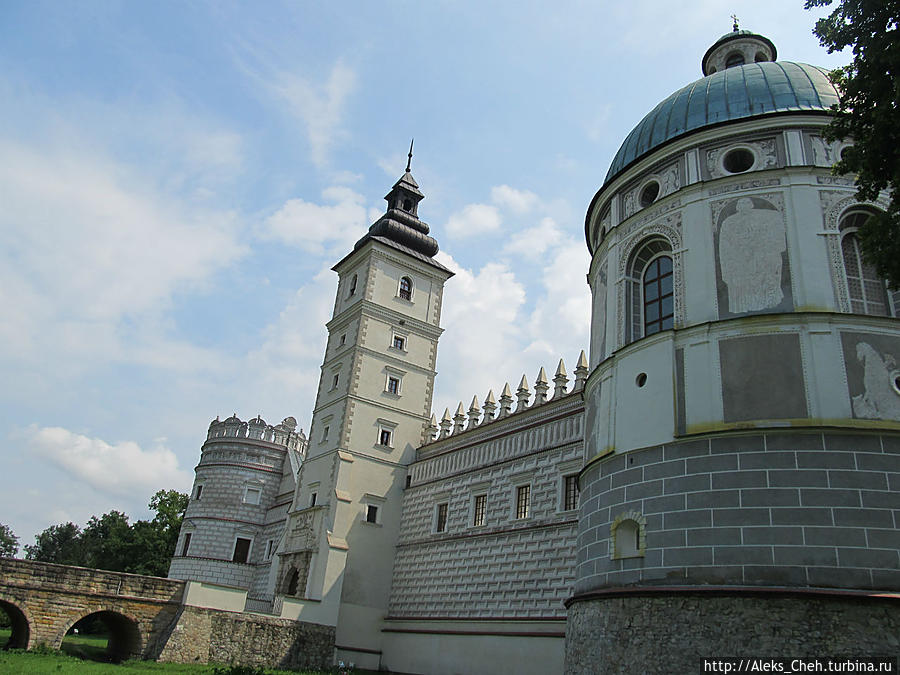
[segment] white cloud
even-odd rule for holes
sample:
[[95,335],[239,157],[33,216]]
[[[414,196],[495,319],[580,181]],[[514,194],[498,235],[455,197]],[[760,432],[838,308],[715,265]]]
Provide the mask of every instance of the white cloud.
[[90,485],[102,493],[129,496],[138,490],[141,494],[151,494],[158,489],[174,487],[185,492],[190,487],[192,480],[191,474],[180,467],[175,453],[160,443],[149,449],[145,450],[132,440],[111,444],[101,439],[84,436],[60,427],[38,427],[33,425],[25,431],[30,450]]
[[[0,317],[0,338],[7,347],[2,355],[11,360],[30,356],[45,361],[49,355],[92,354],[106,359],[122,357],[132,349],[120,335],[121,321],[154,321],[160,312],[170,306],[175,293],[203,287],[212,275],[240,258],[246,250],[239,240],[239,221],[233,213],[208,210],[193,203],[156,192],[149,186],[153,181],[106,157],[99,151],[31,147],[0,138],[0,154],[6,159],[0,166],[0,231],[4,232],[5,244],[0,251],[0,299],[5,311]],[[140,336],[155,330],[145,327]]]
[[562,238],[562,234],[556,222],[552,218],[544,217],[538,226],[519,231],[512,235],[502,250],[506,253],[512,253],[527,258],[536,259],[543,255],[547,250],[559,244]]
[[314,83],[302,76],[295,73],[282,72],[269,83],[272,89],[287,102],[293,113],[305,124],[312,162],[320,167],[326,165],[330,148],[341,133],[341,124],[344,106],[356,84],[356,73],[338,61],[332,68],[327,80],[323,83]]
[[494,206],[482,204],[469,204],[459,211],[451,215],[445,225],[445,229],[449,236],[456,238],[465,238],[499,230],[502,222],[499,210]]
[[529,191],[524,191],[518,190],[507,185],[494,186],[491,190],[491,198],[493,203],[503,208],[507,208],[517,214],[524,214],[530,212],[538,206],[539,202],[538,196]]
[[264,237],[276,239],[316,255],[325,254],[327,247],[347,251],[366,231],[370,214],[365,205],[365,198],[351,189],[343,186],[326,188],[321,195],[331,204],[320,205],[297,198],[288,200],[278,211],[265,220],[262,231]]

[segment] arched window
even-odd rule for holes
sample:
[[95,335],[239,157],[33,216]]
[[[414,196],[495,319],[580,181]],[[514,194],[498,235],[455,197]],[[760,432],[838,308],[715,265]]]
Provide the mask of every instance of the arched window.
[[297,594],[299,582],[299,572],[296,568],[292,568],[289,574],[287,588],[287,595],[292,596],[296,596]]
[[673,327],[674,321],[674,276],[672,248],[668,241],[662,238],[655,238],[647,241],[637,248],[628,266],[626,292],[626,310],[628,314],[626,326],[626,342],[631,342],[638,339]]
[[401,298],[410,301],[411,301],[412,289],[412,282],[410,278],[405,276],[400,279],[398,296]]
[[890,316],[892,313],[885,283],[878,275],[874,266],[866,262],[863,258],[857,231],[872,214],[863,210],[853,210],[844,215],[840,222],[842,256],[851,312],[860,314]]
[[640,557],[645,555],[646,544],[644,539],[645,535],[646,519],[639,513],[634,511],[621,514],[615,518],[611,526],[611,547],[610,554],[613,559]]
[[737,66],[744,65],[745,61],[744,56],[739,52],[734,52],[728,56],[725,63],[725,69]]

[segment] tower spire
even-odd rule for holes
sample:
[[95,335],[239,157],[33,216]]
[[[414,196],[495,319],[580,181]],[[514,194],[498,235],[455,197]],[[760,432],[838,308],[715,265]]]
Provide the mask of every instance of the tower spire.
[[406,168],[407,173],[411,171],[411,161],[413,154],[413,149],[414,137],[411,141],[410,147],[408,155],[408,160]]

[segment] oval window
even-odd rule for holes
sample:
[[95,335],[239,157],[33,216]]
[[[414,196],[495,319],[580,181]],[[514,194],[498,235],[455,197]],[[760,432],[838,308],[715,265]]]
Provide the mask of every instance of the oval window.
[[723,159],[723,168],[729,173],[741,173],[750,169],[753,165],[755,161],[755,157],[750,150],[743,148],[737,148],[726,153]]
[[639,200],[641,207],[646,207],[653,203],[658,197],[660,188],[659,183],[652,181],[645,186],[641,192]]

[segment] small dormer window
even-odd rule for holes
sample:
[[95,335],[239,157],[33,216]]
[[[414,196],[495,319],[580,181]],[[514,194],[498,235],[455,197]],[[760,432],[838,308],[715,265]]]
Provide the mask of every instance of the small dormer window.
[[400,298],[411,302],[412,286],[412,280],[408,277],[402,277],[400,281],[398,294]]
[[727,58],[725,64],[726,69],[731,67],[740,66],[745,64],[745,60],[743,55],[739,52],[732,52]]

